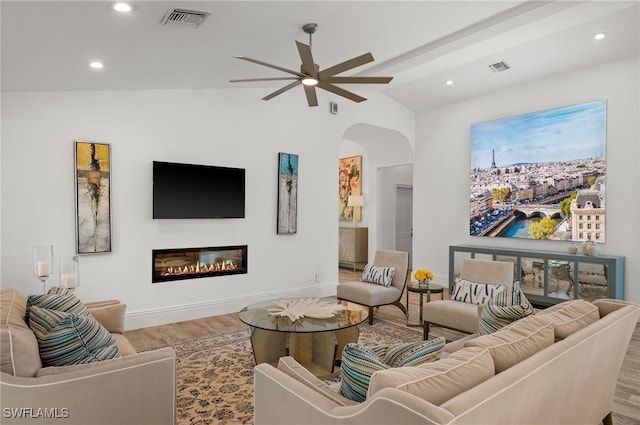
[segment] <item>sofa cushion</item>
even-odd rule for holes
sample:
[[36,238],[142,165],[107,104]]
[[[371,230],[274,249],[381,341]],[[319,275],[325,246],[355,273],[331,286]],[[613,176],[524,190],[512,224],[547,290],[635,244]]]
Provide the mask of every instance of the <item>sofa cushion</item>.
[[541,320],[536,320],[528,321],[526,317],[525,319],[518,321],[509,327],[494,333],[469,340],[463,345],[466,347],[483,347],[488,348],[493,358],[496,373],[503,371],[536,353],[541,350],[553,344],[555,340],[553,328],[549,323]]
[[553,325],[555,333],[556,340],[563,339],[575,332],[595,322],[600,319],[598,307],[593,304],[581,299],[577,299],[560,303],[538,312],[537,315]]
[[454,352],[447,358],[420,366],[396,368],[378,371],[373,374],[369,388],[368,397],[372,397],[376,392],[389,387],[410,393],[435,405],[439,405],[453,397],[485,381],[494,375],[494,363],[490,352],[485,348],[473,347]]
[[395,272],[395,267],[384,267],[367,264],[364,268],[362,274],[361,281],[371,283],[382,285],[388,287],[391,285]]
[[356,405],[358,403],[343,396],[336,391],[335,391],[324,381],[314,375],[296,361],[293,357],[287,356],[279,358],[277,369],[281,371],[307,386],[337,404],[342,406],[349,405]]
[[32,306],[30,314],[30,325],[38,341],[40,356],[44,366],[60,366],[87,363],[115,358],[119,357],[119,352],[115,341],[109,332],[91,316],[48,309]]
[[503,285],[496,285],[474,282],[460,278],[456,278],[454,290],[452,298],[453,300],[481,305],[485,304],[496,293],[501,291],[506,287]]
[[42,366],[38,350],[38,344],[35,336],[24,320],[26,312],[27,299],[14,288],[1,288],[0,294],[0,370],[11,375],[22,377],[33,377]]
[[478,328],[479,335],[488,335],[511,323],[534,313],[533,307],[521,290],[519,282],[515,282],[513,286],[505,289],[493,295],[491,299],[484,305],[480,314]]
[[441,337],[436,339],[406,343],[401,343],[388,346],[372,348],[353,343],[349,343],[344,347],[342,355],[341,388],[341,394],[349,399],[360,402],[365,400],[371,376],[375,371],[396,367],[416,365],[437,360],[446,343],[445,339]]

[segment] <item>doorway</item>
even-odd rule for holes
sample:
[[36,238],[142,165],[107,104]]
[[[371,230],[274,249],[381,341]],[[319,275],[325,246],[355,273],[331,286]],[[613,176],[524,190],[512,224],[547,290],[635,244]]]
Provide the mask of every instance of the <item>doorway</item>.
[[413,223],[412,207],[413,203],[413,186],[398,185],[396,188],[396,200],[395,223],[395,249],[399,251],[405,251],[409,253],[409,269],[412,270],[412,245]]

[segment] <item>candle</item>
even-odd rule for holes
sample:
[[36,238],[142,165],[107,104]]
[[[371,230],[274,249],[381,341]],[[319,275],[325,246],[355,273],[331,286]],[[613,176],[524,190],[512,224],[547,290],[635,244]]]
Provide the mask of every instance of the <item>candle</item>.
[[76,278],[74,273],[64,273],[62,277],[62,286],[66,287],[67,288],[74,288],[75,286],[75,278]]
[[38,276],[41,277],[45,277],[50,275],[50,266],[49,262],[40,261],[38,262],[37,263],[37,268]]

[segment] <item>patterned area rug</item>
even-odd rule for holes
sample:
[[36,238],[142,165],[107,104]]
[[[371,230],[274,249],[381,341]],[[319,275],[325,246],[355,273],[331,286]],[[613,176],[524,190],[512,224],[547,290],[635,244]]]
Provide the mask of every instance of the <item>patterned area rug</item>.
[[[249,328],[240,330],[216,334],[206,337],[184,340],[170,345],[177,353],[177,411],[178,425],[249,424],[253,423],[253,369],[255,365],[251,347]],[[359,343],[371,346],[422,340],[422,330],[418,328],[412,329],[375,318],[373,327],[365,324],[359,326],[360,330]]]

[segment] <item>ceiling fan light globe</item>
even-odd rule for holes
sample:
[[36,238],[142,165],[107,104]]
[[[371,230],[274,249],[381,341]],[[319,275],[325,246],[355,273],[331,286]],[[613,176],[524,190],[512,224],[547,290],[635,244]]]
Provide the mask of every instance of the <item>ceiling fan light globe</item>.
[[306,77],[301,80],[302,84],[306,85],[307,86],[314,86],[318,84],[318,80],[316,78],[310,77]]

